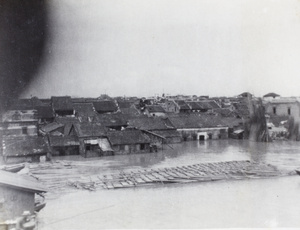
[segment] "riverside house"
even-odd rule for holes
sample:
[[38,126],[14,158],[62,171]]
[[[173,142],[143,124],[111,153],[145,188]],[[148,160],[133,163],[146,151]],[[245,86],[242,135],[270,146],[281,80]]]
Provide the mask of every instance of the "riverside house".
[[13,220],[22,215],[24,211],[28,211],[32,214],[34,214],[35,200],[35,194],[45,193],[46,189],[36,181],[32,178],[27,177],[13,173],[7,172],[0,170],[0,223],[9,220]]
[[141,130],[148,135],[151,139],[152,143],[154,143],[158,145],[166,143],[176,143],[181,142],[181,140],[180,133],[176,131],[176,129],[171,123],[168,118],[153,117],[149,117],[143,116],[144,117],[140,117],[129,120],[129,126],[127,127],[135,128]]
[[51,97],[51,101],[52,107],[54,111],[57,116],[73,116],[74,114],[74,110],[72,102],[71,97],[67,96],[62,96],[64,97]]
[[186,114],[174,114],[168,116],[168,117],[172,124],[179,132],[181,136],[184,141],[191,140],[195,140],[218,139],[224,139],[228,138],[228,126],[222,122],[222,117],[213,115],[208,115],[190,114],[184,115]]
[[80,123],[76,123],[75,126],[75,131],[77,135],[79,142],[80,146],[79,147],[79,151],[80,155],[86,158],[89,157],[98,157],[104,155],[112,155],[111,151],[108,150],[108,153],[106,148],[101,148],[102,140],[107,138],[106,133],[107,133],[107,129],[102,125],[98,123],[91,123],[84,122]]
[[109,141],[115,154],[125,154],[138,153],[142,153],[149,152],[150,150],[150,145],[151,141],[149,137],[142,132],[142,131],[138,130],[130,129],[132,130],[114,131],[108,132],[107,135]]

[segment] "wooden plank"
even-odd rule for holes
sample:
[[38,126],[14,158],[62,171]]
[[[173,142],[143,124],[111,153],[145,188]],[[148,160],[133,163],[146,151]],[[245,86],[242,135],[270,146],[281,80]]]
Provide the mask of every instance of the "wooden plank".
[[115,189],[116,188],[123,188],[123,185],[119,182],[115,182],[113,183],[112,183]]
[[146,175],[141,174],[140,176],[144,181],[148,183],[153,182],[152,180],[145,176]]
[[158,179],[150,173],[148,174],[143,175],[148,178],[152,181],[156,181]]

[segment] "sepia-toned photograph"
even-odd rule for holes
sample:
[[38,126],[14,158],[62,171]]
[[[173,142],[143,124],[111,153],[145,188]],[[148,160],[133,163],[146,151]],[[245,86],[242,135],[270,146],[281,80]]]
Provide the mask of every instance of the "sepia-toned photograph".
[[0,0],[0,230],[168,229],[251,229],[300,228],[300,0],[25,0]]

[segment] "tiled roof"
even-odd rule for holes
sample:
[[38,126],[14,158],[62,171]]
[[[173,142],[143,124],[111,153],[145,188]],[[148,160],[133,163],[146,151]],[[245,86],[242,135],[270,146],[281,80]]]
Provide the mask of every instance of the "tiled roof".
[[54,113],[52,108],[49,104],[48,106],[38,106],[36,107],[37,113],[37,118],[40,119],[44,118],[45,119],[54,118]]
[[124,114],[120,113],[115,113],[113,114],[99,114],[96,116],[95,117],[94,121],[96,121],[100,123],[104,126],[109,127],[123,126],[127,126],[128,122],[128,120]]
[[207,102],[209,103],[209,105],[214,109],[220,108],[220,106],[215,102],[217,101],[211,100]]
[[99,99],[95,98],[71,98],[73,104],[74,103],[91,103],[95,102],[100,101]]
[[223,118],[219,116],[211,115],[202,115],[194,114],[190,114],[188,115],[171,115],[170,114],[169,119],[174,126],[178,129],[193,128],[201,128],[218,127],[227,125],[222,121]]
[[201,106],[199,107],[203,107],[201,108],[207,110],[214,108],[209,104],[211,103],[204,101],[200,101],[197,103]]
[[97,112],[102,113],[116,112],[118,109],[114,101],[100,101],[96,102],[93,102],[94,107]]
[[126,108],[130,108],[134,103],[129,102],[125,101],[118,101],[118,105],[120,109]]
[[157,105],[150,105],[146,106],[146,109],[151,113],[160,112],[161,113],[165,113],[165,111],[161,106]]
[[78,118],[74,117],[55,117],[55,121],[58,123],[63,124],[73,123],[71,124],[77,123],[79,122]]
[[74,111],[75,109],[75,114],[80,117],[92,117],[96,114],[94,108],[93,103],[73,103]]
[[42,137],[30,136],[26,136],[24,137],[20,137],[6,138],[4,139],[6,148],[5,151],[7,154],[7,156],[23,156],[39,154],[43,153],[47,153],[48,149],[46,144],[43,138]]
[[214,109],[214,112],[221,115],[225,117],[234,116],[234,114],[230,109],[226,108],[216,108],[218,109]]
[[174,127],[168,125],[167,119],[156,117],[137,117],[139,118],[134,118],[130,120],[129,120],[128,124],[131,128],[132,127],[143,130],[161,130],[174,129]]
[[79,142],[78,137],[74,136],[56,137],[58,136],[50,136],[50,146],[55,147],[72,146],[79,146]]
[[202,105],[201,107],[198,102],[192,101],[188,101],[190,102],[186,102],[191,108],[193,110],[201,110],[202,109]]
[[67,96],[62,96],[64,97],[52,97],[51,96],[52,106],[55,112],[56,111],[69,111],[73,110],[73,106],[72,102],[71,97]]
[[100,137],[105,136],[106,132],[106,128],[100,124],[96,123],[89,123],[83,122],[85,123],[77,123],[74,125],[76,132],[79,138],[80,137]]
[[139,144],[150,143],[150,139],[147,135],[143,134],[140,130],[125,130],[123,131],[119,131],[109,132],[107,135],[107,136],[109,140],[112,145],[116,145],[133,144]]
[[120,109],[121,113],[124,114],[128,115],[135,116],[139,115],[141,113],[134,107],[132,108],[124,108]]
[[166,138],[175,137],[181,137],[180,133],[178,131],[174,130],[162,130],[158,131],[151,131],[154,133],[158,135]]
[[175,103],[179,106],[180,110],[190,110],[190,108],[186,103],[184,100],[175,100]]
[[52,122],[52,123],[47,124],[44,126],[40,128],[43,132],[48,133],[56,130],[62,127],[64,127],[64,125],[56,122]]

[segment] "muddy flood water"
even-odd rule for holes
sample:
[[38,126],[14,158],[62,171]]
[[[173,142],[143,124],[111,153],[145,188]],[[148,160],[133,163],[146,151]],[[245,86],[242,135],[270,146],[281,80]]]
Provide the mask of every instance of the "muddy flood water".
[[[203,183],[157,185],[149,187],[142,187],[122,189],[93,191],[73,190],[56,197],[48,199],[46,207],[39,213],[39,229],[70,229],[141,228],[264,228],[285,227],[300,228],[300,176],[289,176],[264,179],[253,179],[229,181],[201,182]],[[248,160],[269,163],[274,165],[283,170],[293,170],[300,167],[300,142],[292,142],[259,143],[235,140],[219,140],[200,143],[196,141],[172,145],[172,148],[165,146],[164,150],[154,153],[86,159],[76,156],[55,158],[59,160],[74,161],[81,161],[90,166],[91,173],[113,173],[121,170],[168,167],[188,165],[206,162],[213,162],[239,160]]]

